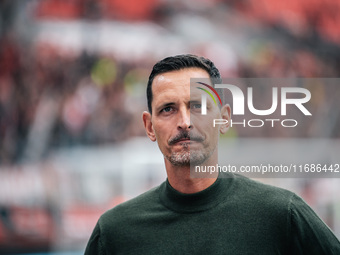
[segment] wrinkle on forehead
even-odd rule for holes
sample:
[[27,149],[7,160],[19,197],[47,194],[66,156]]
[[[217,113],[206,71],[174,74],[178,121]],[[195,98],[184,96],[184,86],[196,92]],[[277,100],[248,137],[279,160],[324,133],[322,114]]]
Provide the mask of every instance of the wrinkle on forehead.
[[173,82],[175,81],[180,82],[178,81],[183,82],[189,84],[191,78],[196,78],[210,79],[210,77],[206,70],[204,70],[200,68],[195,67],[192,67],[188,68],[178,70],[175,70],[159,74],[155,76],[153,84],[154,85],[160,82]]
[[190,101],[190,78],[209,78],[209,74],[204,70],[200,68],[187,68],[185,69],[177,70],[163,73],[156,76],[153,83],[152,87],[153,93],[153,102],[157,105],[165,100],[168,101],[176,101],[181,100]]

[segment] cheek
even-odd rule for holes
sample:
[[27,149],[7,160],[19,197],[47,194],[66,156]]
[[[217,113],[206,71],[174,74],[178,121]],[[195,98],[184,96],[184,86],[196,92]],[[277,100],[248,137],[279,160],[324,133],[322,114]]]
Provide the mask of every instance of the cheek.
[[199,133],[203,134],[206,138],[208,143],[215,143],[217,139],[218,141],[219,135],[219,133],[220,125],[213,126],[214,120],[214,119],[218,119],[220,118],[218,115],[214,116],[209,115],[211,116],[205,116],[205,117],[195,121],[197,123],[196,128]]
[[197,128],[199,130],[203,130],[209,127],[212,122],[212,117],[208,115],[195,114],[191,114],[190,120],[193,126]]
[[192,118],[192,122],[197,129],[206,132],[212,132],[212,130],[217,129],[218,129],[218,126],[214,127],[213,125],[214,123],[214,119],[218,119],[220,118],[219,115],[208,115],[202,116],[204,115],[200,115]]
[[153,127],[156,137],[157,141],[163,143],[164,139],[166,141],[168,134],[169,131],[167,130],[168,126],[159,122],[155,123],[154,123]]

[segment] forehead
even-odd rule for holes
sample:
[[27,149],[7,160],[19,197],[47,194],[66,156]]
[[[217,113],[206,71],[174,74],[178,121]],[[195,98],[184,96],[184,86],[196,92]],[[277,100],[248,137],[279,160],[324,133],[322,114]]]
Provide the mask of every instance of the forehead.
[[190,92],[190,78],[203,78],[205,80],[210,78],[208,72],[203,69],[199,68],[184,68],[186,69],[177,70],[164,73],[157,75],[154,79],[152,84],[152,88],[153,98],[155,99],[165,93],[173,94],[177,94],[185,92]]

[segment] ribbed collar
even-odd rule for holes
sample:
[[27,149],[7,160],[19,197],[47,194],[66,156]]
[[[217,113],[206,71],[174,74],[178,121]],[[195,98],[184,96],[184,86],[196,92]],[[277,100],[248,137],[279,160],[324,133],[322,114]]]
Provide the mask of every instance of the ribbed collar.
[[178,191],[173,188],[167,179],[160,187],[160,199],[164,206],[174,211],[182,213],[191,213],[203,211],[207,210],[214,207],[222,201],[226,194],[223,194],[227,189],[226,185],[232,180],[229,178],[217,178],[217,180],[210,186],[206,189],[197,193],[189,194],[185,194]]

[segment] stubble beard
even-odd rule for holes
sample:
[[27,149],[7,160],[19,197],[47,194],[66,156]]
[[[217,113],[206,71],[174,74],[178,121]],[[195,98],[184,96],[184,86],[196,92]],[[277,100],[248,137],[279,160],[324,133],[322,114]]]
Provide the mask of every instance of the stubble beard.
[[189,167],[192,165],[200,165],[202,164],[212,155],[213,151],[195,150],[190,150],[189,146],[187,145],[183,145],[183,147],[182,151],[178,152],[172,152],[170,156],[165,156],[165,157],[173,166],[184,167]]

